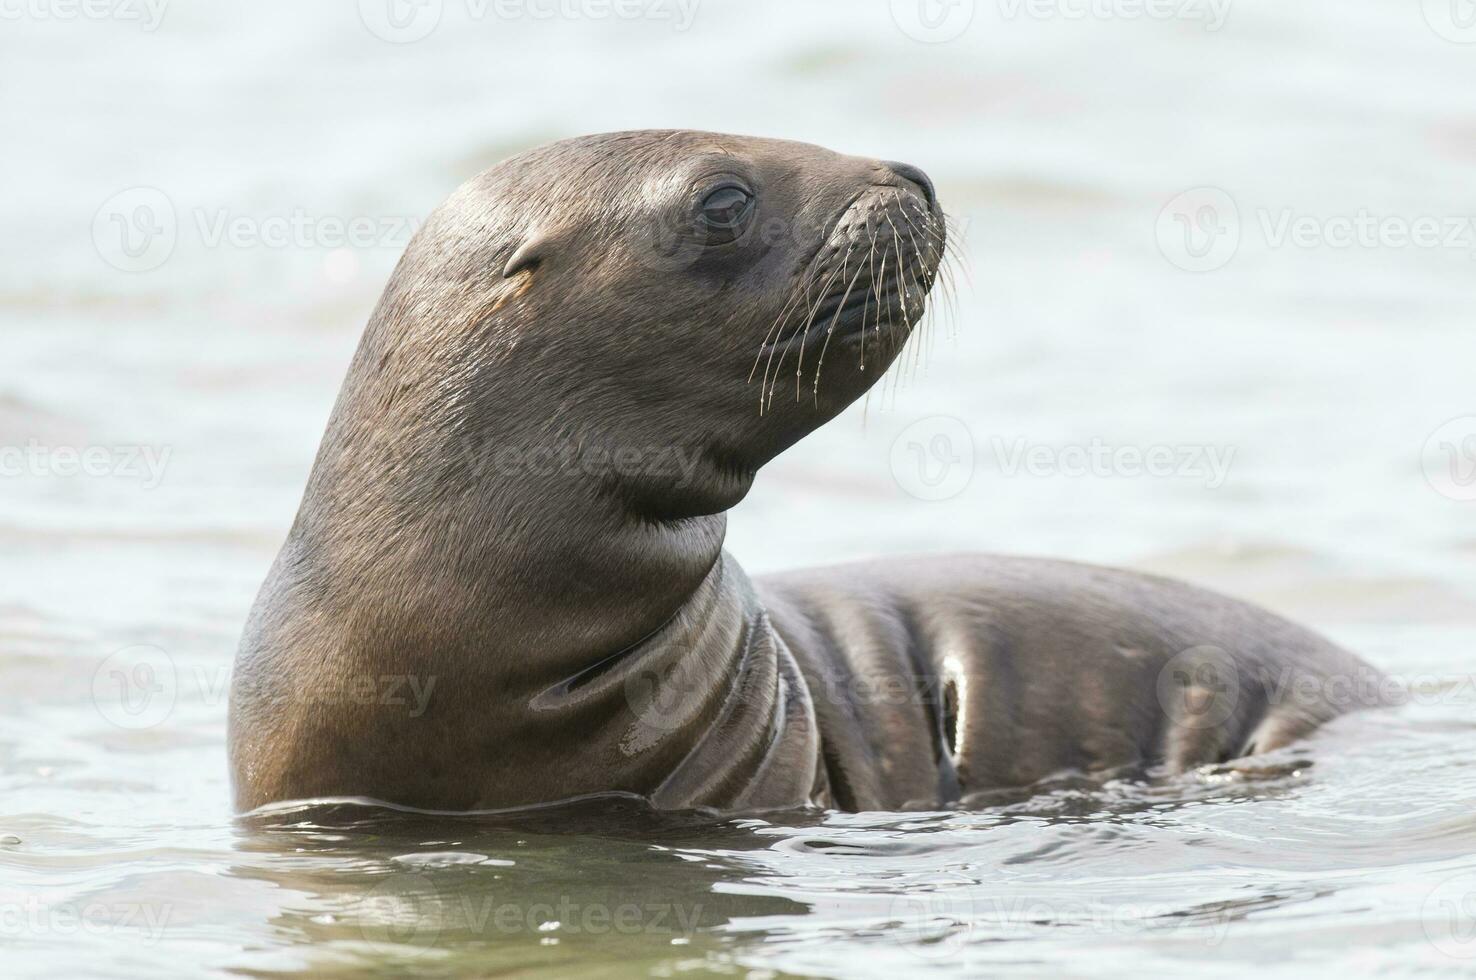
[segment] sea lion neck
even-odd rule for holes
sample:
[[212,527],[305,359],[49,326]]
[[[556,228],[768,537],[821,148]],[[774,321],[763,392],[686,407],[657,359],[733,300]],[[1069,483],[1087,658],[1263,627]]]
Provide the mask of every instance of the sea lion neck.
[[746,493],[752,473],[714,449],[680,440],[656,427],[640,437],[622,428],[591,391],[592,405],[579,406],[563,387],[530,385],[528,364],[506,357],[498,367],[475,374],[405,362],[411,352],[391,352],[389,332],[372,323],[349,371],[278,570],[302,611],[366,620],[378,636],[445,630],[430,646],[447,651],[475,649],[478,657],[536,647],[550,652],[541,665],[556,665],[565,651],[571,663],[635,642],[663,624],[692,595],[718,559],[726,529],[725,509]]

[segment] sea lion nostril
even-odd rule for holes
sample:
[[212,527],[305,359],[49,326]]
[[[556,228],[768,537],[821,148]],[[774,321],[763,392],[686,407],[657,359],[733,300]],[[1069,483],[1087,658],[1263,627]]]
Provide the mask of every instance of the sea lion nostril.
[[883,165],[887,167],[898,177],[911,182],[917,185],[930,208],[936,206],[937,201],[935,188],[931,180],[925,172],[918,168],[909,164],[891,161],[883,161]]

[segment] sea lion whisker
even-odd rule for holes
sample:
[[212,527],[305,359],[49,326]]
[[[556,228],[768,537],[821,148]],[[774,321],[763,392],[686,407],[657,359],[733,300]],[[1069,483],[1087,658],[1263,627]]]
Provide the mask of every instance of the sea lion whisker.
[[[826,353],[832,339],[835,327],[843,311],[853,288],[864,270],[858,267],[847,288],[827,329],[825,338],[814,373],[814,383],[813,390],[815,403],[818,407],[818,394],[821,374]],[[862,327],[864,339],[864,319],[867,312],[863,306],[863,322]],[[845,262],[849,262],[851,252],[848,252]]]
[[[943,256],[948,248],[946,242],[931,241],[927,237],[928,228],[918,229],[917,222],[903,213],[908,229],[908,235],[912,240],[912,245],[933,269],[925,278],[924,286],[929,294],[941,285],[946,285],[940,277],[943,270]],[[923,244],[918,244],[915,234],[919,229],[923,234]],[[948,306],[948,288],[943,291],[943,306]],[[936,310],[938,303],[928,304],[928,311]]]
[[[895,261],[896,274],[895,285],[902,306],[901,315],[904,326],[899,331],[893,319],[891,305],[887,305],[889,354],[893,356],[901,352],[899,337],[905,338],[907,331],[906,325],[911,321],[911,314],[908,307],[905,271],[902,264],[902,244],[900,234],[889,209],[883,213],[892,232],[894,249],[892,257]],[[884,265],[883,280],[887,277]]]
[[953,282],[950,277],[943,273],[940,266],[940,273],[935,276],[934,283],[930,290],[930,296],[933,297],[929,311],[929,320],[941,319],[946,323],[951,322],[956,316],[956,294]]
[[949,216],[945,215],[945,226],[947,230],[949,247],[945,252],[944,259],[951,262],[963,276],[966,284],[972,289],[974,285],[971,270],[965,256],[962,246],[967,240],[967,236],[956,220]]
[[911,314],[907,299],[908,285],[902,263],[902,244],[900,232],[888,211],[886,218],[893,231],[897,276],[897,288],[902,305],[904,321],[911,321]]
[[[929,304],[927,322],[930,328],[933,321],[940,318],[950,322],[956,315],[956,295],[944,261],[948,253],[947,242],[928,242],[926,235],[928,229],[924,228],[924,240],[927,244],[926,261],[933,266],[926,285],[930,295],[937,294],[937,299]],[[918,229],[915,222],[908,218],[909,234]],[[926,356],[931,356],[931,338],[926,345]]]
[[[820,288],[818,296],[810,306],[804,318],[791,334],[789,340],[793,340],[800,336],[802,345],[801,329],[804,337],[807,335],[815,314],[824,300],[831,285],[840,274],[841,269],[836,267]],[[768,403],[771,407],[777,384],[778,376],[788,352],[788,344],[781,340],[778,363],[774,367],[773,380],[769,382]],[[766,370],[766,381],[769,374]]]
[[909,227],[923,232],[927,246],[926,258],[933,267],[929,283],[930,292],[936,289],[942,302],[932,304],[932,308],[941,310],[941,316],[949,326],[948,333],[953,334],[952,324],[957,320],[957,290],[953,269],[956,260],[956,251],[951,240],[937,238],[932,228],[927,225],[920,229],[909,217]]
[[[926,262],[932,259],[919,243],[915,233],[917,229],[916,224],[903,212],[903,219],[911,243],[916,254]],[[925,276],[926,284],[930,289],[932,285],[933,274],[928,272]]]
[[[878,295],[876,291],[876,230],[868,224],[869,244],[868,260],[869,274],[869,285],[872,291],[873,300],[878,300]],[[863,317],[860,350],[860,370],[864,373],[866,366],[866,340],[865,321]],[[877,311],[877,327],[879,339],[880,311]]]
[[[811,324],[807,323],[804,337],[801,341],[796,370],[796,400],[800,400],[805,348],[805,344]],[[829,345],[830,333],[844,308],[855,280],[851,279],[837,306],[836,312],[827,331],[825,344]],[[849,264],[851,253],[849,248],[843,258],[840,268],[840,277],[843,281]],[[822,297],[821,303],[825,302]],[[818,385],[818,374],[817,376],[817,387]]]
[[789,297],[761,342],[748,378],[748,384],[752,382],[760,364],[764,362],[765,353],[768,352],[768,361],[765,367],[763,383],[760,388],[760,415],[765,411],[765,389],[776,346],[779,342],[776,335],[781,335],[785,324],[792,312],[802,300],[807,301],[810,287],[818,274],[812,266],[806,269],[804,275],[798,279],[792,288]]
[[[887,277],[887,265],[890,254],[884,242],[880,261],[881,275],[873,284],[873,296],[878,307],[877,341],[879,355],[886,358],[891,351],[890,342],[893,336],[893,323],[891,305],[885,303],[883,287]],[[881,313],[886,315],[886,332],[881,331]]]
[[759,393],[761,415],[767,410],[766,393],[768,386],[770,373],[774,365],[774,356],[782,340],[784,325],[793,309],[802,301],[808,303],[810,290],[819,273],[816,267],[812,266],[807,269],[804,277],[797,285],[789,301],[785,306],[774,328],[766,335],[764,345],[760,347],[758,358],[762,360],[766,346],[768,351],[768,357]]
[[775,334],[781,329],[789,314],[804,293],[807,282],[812,275],[812,271],[807,269],[804,275],[798,279],[790,291],[789,296],[777,317],[766,332],[755,357],[753,366],[747,379],[750,384],[758,370],[759,365],[763,360],[764,354]]
[[946,215],[944,221],[944,229],[940,231],[936,226],[938,222],[935,215],[925,210],[919,204],[909,209],[904,207],[904,212],[911,222],[911,214],[923,219],[921,230],[926,238],[940,245],[946,242],[947,237]]

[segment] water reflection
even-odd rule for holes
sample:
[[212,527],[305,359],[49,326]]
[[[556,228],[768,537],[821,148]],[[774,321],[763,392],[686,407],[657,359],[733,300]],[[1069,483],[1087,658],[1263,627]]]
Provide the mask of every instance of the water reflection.
[[742,919],[802,914],[803,904],[771,893],[750,893],[734,888],[751,870],[736,855],[768,844],[743,821],[716,821],[710,815],[659,813],[632,799],[610,798],[494,815],[438,816],[344,803],[277,810],[240,819],[232,877],[268,881],[292,895],[269,920],[273,942],[310,951],[304,970],[317,976],[337,969],[349,973],[369,967],[417,976],[500,972],[536,968],[554,971],[601,962],[643,971],[695,961],[727,962],[723,926]]
[[1061,887],[1074,868],[1130,867],[1175,831],[1176,815],[1195,806],[1273,799],[1295,793],[1311,762],[1292,757],[1244,771],[1215,766],[1176,780],[1064,776],[1040,786],[994,794],[989,810],[902,814],[827,814],[810,811],[721,819],[702,813],[662,813],[633,798],[611,797],[522,811],[472,815],[425,814],[345,801],[273,809],[239,818],[231,877],[271,883],[280,897],[268,921],[270,945],[304,952],[302,971],[317,974],[372,969],[417,976],[538,969],[556,971],[599,963],[657,972],[734,965],[794,945],[807,948],[829,937],[907,950],[922,963],[978,945],[1087,933],[1197,934],[1206,942],[1250,914],[1315,898],[1322,892],[1270,884],[1227,897],[1184,896],[1172,887],[1156,900],[1137,882],[1071,892]]

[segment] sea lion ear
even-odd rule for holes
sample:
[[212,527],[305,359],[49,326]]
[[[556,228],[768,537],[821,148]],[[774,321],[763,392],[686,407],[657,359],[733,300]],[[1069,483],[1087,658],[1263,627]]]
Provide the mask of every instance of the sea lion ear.
[[530,234],[509,259],[503,271],[503,278],[511,278],[521,272],[533,269],[545,258],[551,238],[541,232],[535,231]]

